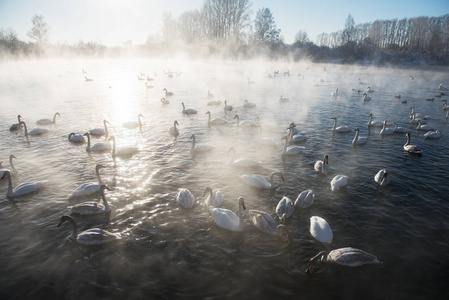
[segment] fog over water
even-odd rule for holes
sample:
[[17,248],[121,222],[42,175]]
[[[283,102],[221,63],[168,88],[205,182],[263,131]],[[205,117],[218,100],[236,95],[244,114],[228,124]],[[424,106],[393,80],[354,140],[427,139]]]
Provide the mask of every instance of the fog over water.
[[[443,102],[447,95],[440,96],[439,84],[449,87],[449,77],[446,69],[409,69],[286,62],[155,59],[72,59],[5,61],[0,62],[0,158],[4,169],[10,169],[9,155],[15,155],[13,162],[18,173],[12,176],[14,186],[27,182],[46,181],[39,191],[20,197],[7,197],[8,179],[0,179],[0,267],[0,299],[44,298],[196,298],[264,299],[270,297],[289,297],[358,299],[363,298],[419,299],[442,298],[447,295],[449,231],[448,214],[449,132]],[[100,247],[87,247],[70,240],[71,228],[67,223],[57,227],[61,215],[70,214],[67,207],[84,201],[97,199],[98,195],[69,199],[69,194],[82,183],[96,182],[95,167],[102,164],[101,178],[110,189],[105,192],[112,209],[109,216],[86,217],[73,215],[81,231],[96,227],[121,235],[121,241]],[[307,209],[297,208],[285,224],[293,239],[290,247],[282,248],[279,239],[261,232],[252,223],[248,210],[262,210],[276,218],[275,207],[284,195],[295,201],[300,192],[314,190],[315,203]],[[310,275],[305,273],[309,259],[319,251],[353,246],[375,255],[383,263],[355,268],[319,263]],[[70,132],[83,134],[94,128],[103,127],[103,119],[108,121],[109,135],[115,137],[117,149],[135,145],[140,150],[132,156],[113,159],[110,152],[88,153],[85,145],[68,142]],[[216,226],[204,203],[206,187],[221,190],[224,196],[222,207],[237,212],[239,195],[245,200],[244,232],[232,232]],[[412,156],[404,152],[405,134],[379,135],[380,128],[367,128],[370,112],[375,121],[394,122],[411,130],[411,143],[421,148],[422,156]],[[283,138],[291,121],[295,123],[300,133],[307,136],[302,153],[282,159]],[[275,190],[264,190],[248,187],[238,175],[257,173],[268,179],[274,171],[283,172],[285,181],[275,176]],[[314,239],[309,231],[311,216],[320,216],[328,222],[333,232],[333,244],[326,245]],[[411,106],[428,118],[427,123],[442,133],[441,139],[429,140],[409,122]],[[50,129],[47,134],[26,138],[23,131],[13,132],[8,130],[20,114],[29,131],[38,127]],[[196,198],[193,209],[183,209],[175,200],[179,188],[188,188]],[[232,146],[235,150],[235,158],[246,157],[262,162],[258,168],[240,168],[229,164]],[[191,156],[192,133],[197,143],[213,145],[214,150]],[[348,186],[332,192],[330,182],[338,174],[348,175]],[[374,175],[386,167],[392,181],[382,188],[374,180]],[[329,157],[329,173],[322,176],[313,167],[326,153]],[[351,143],[357,126],[368,143],[355,147]],[[215,118],[224,118],[228,123],[222,126],[208,126],[207,110]],[[333,117],[337,117],[337,126],[346,125],[353,130],[349,133],[332,133]],[[246,129],[236,123],[236,113],[241,121],[259,121],[260,127]],[[138,121],[138,114],[143,114],[141,128],[127,129],[121,124]],[[36,120],[53,117],[57,111],[56,125],[37,125]],[[176,119],[180,133],[176,141],[167,131]],[[369,85],[373,90],[370,101],[362,102],[362,96]],[[278,145],[272,147],[260,144],[260,137],[269,138]],[[192,116],[182,114],[182,104],[198,112]],[[163,106],[164,88],[173,94]],[[255,108],[243,108],[244,100],[257,104]],[[224,113],[224,100],[234,109]],[[92,143],[105,142],[105,138],[92,137]],[[222,102],[216,106],[206,105],[213,100]],[[280,96],[290,99],[280,104]],[[338,87],[338,97],[331,95]]]

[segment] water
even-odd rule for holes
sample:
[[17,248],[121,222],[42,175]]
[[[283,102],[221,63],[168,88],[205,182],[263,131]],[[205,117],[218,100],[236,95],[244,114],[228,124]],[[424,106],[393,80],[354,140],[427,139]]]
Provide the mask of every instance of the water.
[[[0,160],[9,169],[8,156],[13,153],[18,174],[13,177],[14,184],[47,180],[43,189],[28,196],[12,199],[6,197],[7,181],[0,181],[1,298],[143,298],[267,298],[273,296],[346,299],[351,298],[443,298],[447,293],[449,253],[448,204],[449,134],[440,99],[424,101],[436,94],[439,83],[449,84],[446,70],[410,70],[306,64],[242,63],[204,61],[120,59],[5,62],[0,63]],[[314,189],[316,203],[306,210],[297,209],[286,225],[293,237],[292,246],[281,250],[276,239],[256,230],[245,211],[245,232],[233,233],[217,227],[202,204],[204,189],[209,186],[223,191],[225,201],[223,207],[236,211],[238,197],[243,195],[247,209],[258,209],[273,214],[278,201],[285,195],[294,199],[305,189]],[[68,212],[67,206],[96,197],[69,200],[67,195],[81,183],[96,181],[94,168],[99,162],[105,166],[100,172],[103,180],[112,190],[105,193],[112,207],[111,217],[74,217],[82,231],[96,226],[122,235],[121,243],[92,249],[68,241],[71,230],[68,223],[56,228],[60,217]],[[380,137],[378,130],[366,128],[369,112],[378,120],[394,121],[407,128],[411,105],[430,117],[429,123],[440,130],[444,136],[439,140],[425,140],[422,133],[412,132],[412,142],[422,149],[423,157],[404,156],[405,135]],[[67,137],[70,132],[83,133],[102,124],[103,119],[108,120],[110,133],[116,137],[117,148],[135,144],[141,150],[133,157],[113,160],[110,154],[87,154],[84,145],[69,144]],[[384,264],[352,268],[321,265],[310,276],[304,272],[309,259],[320,251],[349,246],[362,249],[377,256]],[[52,117],[55,112],[62,114],[49,134],[26,141],[22,133],[10,133],[9,127],[20,113],[30,129],[38,127],[35,120]],[[281,161],[282,137],[292,120],[307,137],[303,154]],[[275,180],[277,188],[274,192],[254,190],[243,185],[238,174],[257,173],[267,177],[274,171],[284,171],[285,181]],[[315,215],[326,219],[335,234],[333,244],[329,248],[314,240],[309,231],[309,218]],[[254,120],[259,115],[263,135],[279,143],[277,148],[264,148],[257,144],[257,130],[236,129],[235,113],[243,120]],[[230,146],[236,148],[236,157],[247,156],[264,162],[260,168],[252,170],[235,169],[227,164]],[[366,145],[352,148],[353,134],[331,134],[333,116],[338,117],[338,124],[360,128],[360,135],[369,137]],[[198,201],[192,210],[180,209],[175,200],[177,188],[188,188]],[[215,150],[192,158],[190,137],[194,132],[197,142],[215,145]],[[208,89],[220,100],[234,106],[234,111],[225,115],[222,106],[206,106]],[[313,171],[313,163],[329,154],[330,173],[323,177]],[[389,170],[393,181],[381,189],[372,178],[383,167]],[[343,190],[331,192],[330,181],[337,174],[347,174],[349,183]],[[359,77],[375,90],[370,102],[363,104],[361,94],[351,90],[367,88],[358,84]],[[206,113],[209,109],[213,117],[227,118],[229,125],[208,129]],[[128,130],[120,125],[135,120],[140,112],[144,116],[142,129]],[[136,76],[142,71],[155,79],[150,90]],[[168,133],[175,119],[179,122],[180,135],[175,143]],[[163,87],[175,93],[167,106],[160,105]],[[181,103],[198,110],[198,115],[183,116]],[[267,72],[290,70],[291,76],[268,78]],[[256,109],[243,109],[244,99],[257,104]],[[277,102],[281,94],[291,100],[283,105]],[[340,95],[335,99],[330,95],[338,86]],[[176,74],[169,78],[163,71],[170,69]],[[84,82],[84,76],[92,77],[94,82]],[[393,97],[402,94],[401,101]]]

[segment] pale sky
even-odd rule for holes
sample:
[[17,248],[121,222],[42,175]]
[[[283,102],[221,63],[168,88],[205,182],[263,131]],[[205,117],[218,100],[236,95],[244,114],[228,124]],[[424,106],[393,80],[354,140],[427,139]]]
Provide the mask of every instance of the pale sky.
[[[162,17],[165,12],[170,12],[175,19],[184,12],[199,9],[205,0],[0,0],[0,28],[11,28],[16,31],[20,40],[29,41],[27,33],[32,27],[31,18],[36,14],[42,14],[50,27],[49,36],[50,43],[66,42],[72,44],[82,40],[86,42],[99,42],[107,46],[121,46],[126,41],[131,40],[134,45],[143,44],[149,35],[160,34],[162,26]],[[345,21],[348,15],[352,15],[356,24],[375,21],[380,19],[409,18],[420,16],[439,16],[449,13],[449,0],[361,0],[357,1],[349,0],[253,0],[251,9],[252,14],[250,19],[254,20],[257,10],[264,7],[269,8],[272,12],[275,21],[286,43],[293,43],[295,34],[300,30],[307,32],[308,37],[314,41],[317,35],[323,32],[328,33],[343,29]]]

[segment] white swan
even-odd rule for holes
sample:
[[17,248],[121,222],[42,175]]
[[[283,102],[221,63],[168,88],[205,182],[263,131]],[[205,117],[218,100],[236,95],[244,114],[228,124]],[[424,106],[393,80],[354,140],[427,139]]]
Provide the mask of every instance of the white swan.
[[421,123],[420,119],[417,123],[418,127],[416,128],[419,132],[419,130],[424,131],[435,131],[435,128],[433,126],[429,125],[425,125],[421,124]]
[[85,81],[88,82],[93,81],[93,79],[86,77],[85,76]]
[[337,97],[338,95],[338,88],[336,88],[336,90],[330,94],[334,97]]
[[331,263],[346,266],[355,267],[367,264],[380,264],[381,262],[373,255],[362,250],[350,247],[336,249],[332,251],[326,256],[326,251],[322,251],[315,256],[309,260],[308,268],[306,272],[310,273],[313,269],[315,261],[319,261],[327,263]]
[[365,85],[366,83],[362,81],[361,80],[359,77],[358,82],[359,80],[359,85]]
[[249,210],[249,214],[254,225],[261,231],[268,234],[279,237],[286,242],[280,247],[283,248],[288,247],[292,243],[292,239],[291,235],[288,230],[283,224],[277,225],[274,219],[270,215],[265,212],[257,210]]
[[165,98],[161,98],[160,100],[162,104],[162,105],[166,105],[170,103],[170,101]]
[[273,172],[270,176],[270,181],[268,181],[260,175],[256,174],[247,174],[241,175],[238,177],[242,178],[243,182],[249,186],[257,188],[266,189],[270,189],[274,188],[274,175],[279,176],[284,182],[284,178],[283,173],[279,172]]
[[365,102],[372,100],[370,99],[372,98],[368,96],[367,93],[363,93],[362,101]]
[[149,84],[146,82],[145,83],[146,89],[150,89],[154,88],[154,86]]
[[404,127],[399,127],[395,122],[391,122],[390,125],[395,127],[392,128],[394,129],[394,133],[405,133],[410,132],[410,130]]
[[306,148],[302,146],[288,146],[287,148],[288,140],[287,136],[285,136],[280,140],[285,140],[283,149],[282,154],[283,158],[285,156],[297,155],[301,153]]
[[441,90],[447,91],[448,89],[441,84],[440,84],[438,89]]
[[413,124],[417,124],[419,122],[422,124],[427,124],[427,121],[426,120],[421,118],[417,118],[415,113],[412,112],[410,116],[410,123]]
[[181,207],[186,208],[191,208],[193,207],[195,202],[195,198],[191,192],[188,189],[184,188],[179,188],[176,197],[177,204],[178,203]]
[[211,94],[209,89],[208,92],[207,99],[213,98],[214,96],[212,93]]
[[196,141],[195,134],[192,134],[190,138],[191,140],[192,138],[192,145],[191,152],[195,152],[196,153],[201,152],[205,152],[210,151],[214,149],[215,149],[215,147],[211,145],[207,144],[196,144]]
[[105,230],[97,228],[92,228],[82,232],[78,234],[78,227],[74,219],[69,216],[65,215],[61,217],[61,218],[58,224],[58,228],[62,224],[67,221],[72,224],[73,229],[72,234],[70,238],[76,242],[80,244],[88,246],[91,245],[99,245],[116,241],[121,239],[120,234],[115,234]]
[[208,114],[208,126],[214,125],[215,126],[226,125],[228,123],[225,119],[219,118],[217,118],[211,119],[211,115],[210,111],[207,111],[206,114]]
[[239,158],[234,160],[235,154],[235,150],[232,146],[228,151],[229,152],[227,153],[232,152],[232,156],[228,163],[229,164],[233,166],[245,168],[252,168],[259,167],[261,164],[261,162],[245,157]]
[[49,129],[45,128],[35,128],[31,130],[28,132],[26,124],[24,121],[21,121],[21,123],[24,127],[25,131],[25,136],[28,140],[28,135],[35,136],[39,136],[45,134],[49,132]]
[[383,126],[380,132],[381,135],[390,135],[394,133],[394,128],[386,128],[386,125],[387,121],[384,121],[383,124]]
[[304,208],[310,207],[314,202],[314,194],[312,190],[307,190],[300,193],[294,203],[295,207]]
[[23,183],[13,188],[13,185],[10,171],[6,170],[0,170],[0,179],[8,178],[8,184],[7,197],[17,197],[32,193],[38,190],[44,185],[45,181],[42,181],[30,183]]
[[88,201],[71,206],[68,206],[69,211],[73,214],[84,215],[93,215],[107,213],[111,211],[111,209],[106,199],[104,191],[106,189],[110,190],[106,185],[102,184],[100,187],[100,194],[103,201],[103,203],[99,203],[98,201]]
[[103,120],[104,128],[95,128],[91,130],[89,130],[89,132],[92,136],[96,136],[96,137],[105,135],[108,136],[108,129],[107,124],[110,123],[106,120]]
[[428,131],[428,132],[424,134],[424,138],[427,139],[438,139],[442,137],[442,135],[440,131],[438,130],[434,131]]
[[283,223],[285,223],[287,218],[288,218],[293,214],[295,206],[294,205],[293,201],[289,198],[285,196],[283,196],[283,197],[278,203],[276,207],[276,214]]
[[359,128],[357,128],[353,131],[356,131],[356,133],[353,140],[352,139],[352,144],[355,145],[362,145],[366,143],[367,142],[367,138],[365,137],[359,137]]
[[230,111],[232,111],[233,107],[232,105],[227,105],[227,101],[225,99],[224,104],[224,110],[225,112]]
[[345,133],[353,131],[348,127],[346,126],[342,126],[336,127],[337,122],[337,118],[335,117],[330,118],[334,120],[334,124],[332,130],[332,131],[340,133]]
[[[420,119],[427,120],[428,118],[428,116],[421,113],[416,113],[415,111],[415,107],[413,106],[410,107],[411,113],[411,114],[415,114],[414,115],[417,120]],[[423,124],[425,124],[424,122]]]
[[348,177],[344,175],[337,175],[332,179],[331,184],[331,190],[333,191],[337,189],[339,189],[347,185],[347,181]]
[[18,115],[17,117],[18,119],[18,123],[16,123],[10,126],[10,131],[18,131],[23,130],[23,125],[19,123],[21,123],[21,115]]
[[165,98],[167,98],[174,95],[174,93],[172,92],[167,91],[167,90],[165,87],[163,90],[165,93]]
[[420,149],[415,145],[410,145],[410,133],[406,133],[407,141],[405,145],[404,143],[403,149],[409,153],[412,154],[418,155],[422,155],[422,153]]
[[209,207],[209,212],[214,221],[219,227],[232,231],[244,231],[244,224],[242,216],[242,208],[246,210],[243,197],[238,197],[238,215],[228,209],[221,208],[217,208],[212,206]]
[[86,196],[94,194],[100,191],[100,186],[104,184],[100,177],[99,171],[103,166],[99,164],[97,164],[95,168],[96,178],[97,176],[98,183],[85,183],[76,188],[76,189],[69,194],[69,198],[72,198]]
[[289,98],[284,97],[281,95],[279,99],[280,104],[281,103],[285,103],[289,102]]
[[243,107],[246,108],[255,108],[257,105],[254,103],[247,101],[249,100],[244,100],[244,102]]
[[193,114],[197,114],[197,111],[194,109],[185,109],[185,105],[183,101],[182,103],[182,107],[183,107],[182,113],[188,115]]
[[374,90],[370,88],[370,87],[369,85],[366,91],[368,93],[374,93],[375,91]]
[[291,134],[295,135],[300,134],[299,130],[297,128],[295,123],[293,122],[292,121],[289,125],[289,127],[287,129],[287,133],[288,135],[290,131],[294,132]]
[[277,147],[279,145],[271,139],[269,138],[263,138],[261,137],[262,127],[261,125],[258,125],[259,130],[257,138],[257,143],[267,146],[273,147]]
[[327,174],[329,166],[328,165],[328,155],[324,155],[323,160],[317,160],[315,164],[314,165],[314,170],[323,174]]
[[75,143],[84,143],[85,141],[84,136],[80,134],[76,134],[72,132],[72,133],[69,134],[68,139],[70,142]]
[[206,104],[209,106],[216,106],[221,104],[222,102],[218,100],[219,101],[213,100],[211,101],[210,101]]
[[386,169],[381,169],[374,177],[375,182],[379,184],[380,186],[384,186],[388,184],[390,182],[391,178],[389,175],[389,174]]
[[56,124],[56,116],[60,116],[59,112],[56,112],[54,115],[53,119],[47,119],[49,118],[43,119],[41,119],[36,122],[39,125],[47,125]]
[[257,125],[257,124],[251,121],[246,120],[240,121],[239,116],[237,113],[234,117],[234,119],[237,119],[237,127],[246,128],[246,129],[256,127]]
[[122,126],[125,128],[130,129],[134,129],[138,127],[141,128],[142,126],[141,117],[145,117],[141,114],[138,114],[138,122],[128,122],[123,124]]
[[320,217],[316,216],[312,216],[310,219],[310,232],[313,237],[318,241],[325,243],[331,244],[333,240],[333,233],[327,221],[324,219]]
[[178,125],[179,127],[179,123],[175,119],[173,126],[169,128],[169,130],[168,131],[171,136],[174,137],[175,140],[177,140],[177,138],[179,135],[179,130],[176,126]]
[[369,115],[369,120],[367,124],[368,127],[381,127],[383,126],[383,122],[379,121],[372,121],[372,118],[373,116],[371,112]]
[[213,189],[209,187],[205,189],[203,196],[203,197],[207,194],[205,193],[210,193],[205,201],[206,208],[207,207],[211,207],[209,206],[217,207],[222,205],[224,201],[224,197],[221,191],[219,190],[211,190]]
[[99,143],[97,143],[92,146],[91,145],[91,137],[89,132],[87,132],[83,135],[86,136],[87,136],[88,141],[87,144],[86,151],[91,152],[91,151],[96,152],[100,152],[111,151],[112,147],[110,143],[105,142]]
[[113,144],[112,149],[112,156],[113,158],[118,157],[128,157],[133,155],[137,153],[139,150],[137,146],[131,146],[121,147],[120,149],[116,150],[116,144],[115,137],[113,136],[111,136],[108,141],[111,141],[111,139]]
[[294,129],[296,129],[296,125],[293,123],[291,123],[287,130],[288,130],[288,135],[287,133],[289,143],[298,143],[303,142],[307,140],[307,136],[303,135],[302,136],[299,132],[296,134],[294,134]]

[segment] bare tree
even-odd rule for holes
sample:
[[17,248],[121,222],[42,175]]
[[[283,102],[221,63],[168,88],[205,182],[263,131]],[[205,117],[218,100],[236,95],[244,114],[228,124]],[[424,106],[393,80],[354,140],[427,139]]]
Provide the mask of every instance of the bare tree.
[[310,41],[307,32],[301,30],[297,32],[295,36],[295,44],[303,45],[309,43]]
[[355,32],[355,23],[353,17],[350,15],[349,14],[345,22],[345,27],[342,33],[342,43],[346,43],[354,40]]
[[42,15],[39,14],[35,14],[32,19],[33,27],[28,33],[27,35],[38,43],[41,43],[47,41],[48,32],[49,28]]
[[277,29],[273,16],[269,8],[263,8],[258,10],[256,15],[255,22],[255,38],[257,43],[275,44],[280,41],[280,29]]

